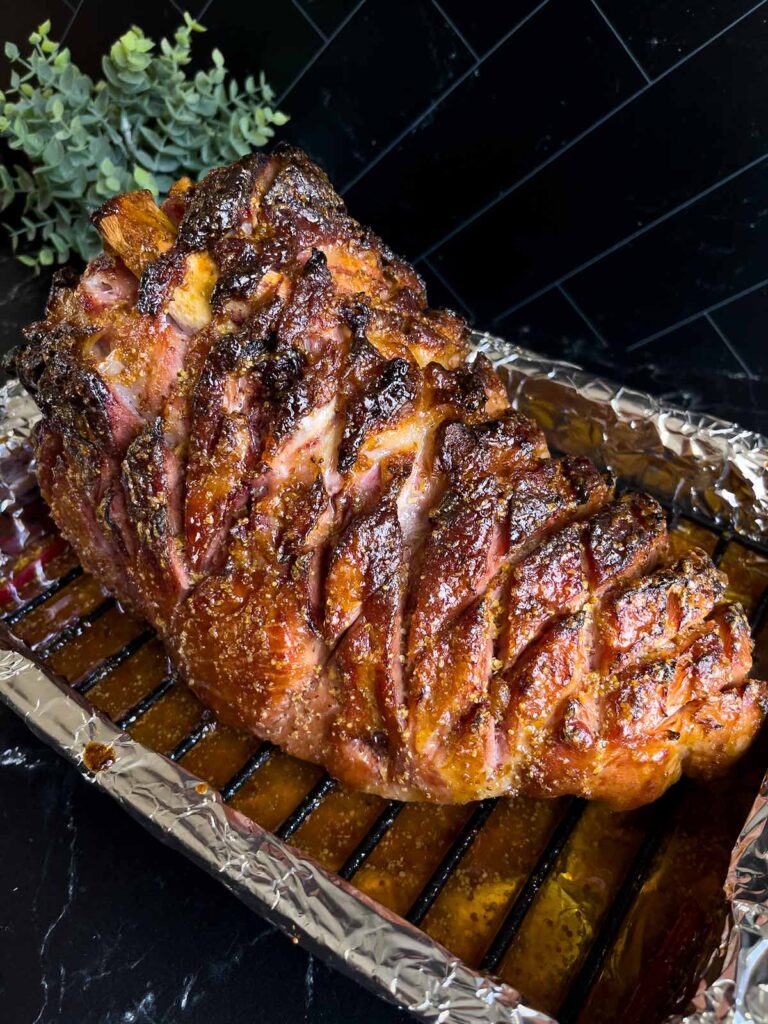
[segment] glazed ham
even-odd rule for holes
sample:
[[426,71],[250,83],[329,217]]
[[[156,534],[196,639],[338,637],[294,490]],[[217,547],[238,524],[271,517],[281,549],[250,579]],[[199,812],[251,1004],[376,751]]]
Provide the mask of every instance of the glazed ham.
[[93,215],[105,248],[80,277],[57,274],[44,321],[30,326],[12,365],[44,413],[36,440],[40,485],[57,523],[91,573],[156,626],[181,674],[219,717],[318,763],[352,787],[393,797],[458,802],[499,794],[581,795],[628,807],[654,799],[684,771],[708,775],[728,765],[752,739],[763,719],[766,685],[749,679],[751,640],[743,610],[724,601],[724,579],[702,551],[670,563],[663,510],[648,495],[615,496],[612,483],[583,458],[551,458],[539,426],[511,410],[504,386],[482,355],[468,363],[468,327],[452,313],[430,309],[418,274],[348,216],[324,174],[299,151],[283,147],[212,172],[197,185],[182,179],[159,208],[147,191],[117,196]]

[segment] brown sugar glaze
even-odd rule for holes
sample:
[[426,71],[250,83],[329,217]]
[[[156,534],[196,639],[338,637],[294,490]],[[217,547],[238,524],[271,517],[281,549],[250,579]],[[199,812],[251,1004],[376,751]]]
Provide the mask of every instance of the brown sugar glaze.
[[[578,1020],[606,1024],[620,1016],[626,1024],[656,1021],[683,999],[721,933],[725,910],[722,885],[733,844],[758,787],[766,762],[765,737],[761,737],[729,777],[707,784],[687,783],[650,869]],[[658,804],[624,813],[588,804],[496,972],[520,990],[529,1004],[556,1015],[654,819]],[[422,922],[421,928],[471,965],[477,966],[564,812],[565,800],[501,799]],[[358,889],[405,916],[472,812],[474,806],[407,805],[353,880]],[[293,834],[291,844],[337,871],[385,807],[385,800],[337,787]],[[276,750],[235,794],[231,805],[269,830],[278,827],[322,776],[322,770]],[[88,630],[45,660],[48,667],[73,685],[104,658],[138,635],[143,626],[116,606],[104,613]],[[169,668],[159,641],[153,640],[95,685],[87,699],[116,720],[165,679]],[[155,705],[127,729],[134,739],[161,753],[169,753],[208,713],[182,682],[175,682]],[[33,650],[105,600],[105,594],[92,579],[82,576],[18,623],[13,634]],[[214,723],[207,733],[179,762],[212,788],[221,789],[259,746],[254,737]],[[27,567],[23,587],[3,586],[3,612],[11,611],[77,564],[67,548],[30,572],[29,568],[56,540],[46,537],[34,542],[15,564],[14,571]],[[749,613],[768,584],[768,560],[731,540],[720,563],[730,578],[730,597],[740,599]],[[671,531],[673,550],[681,554],[695,544],[713,553],[718,535],[682,518]],[[768,665],[768,627],[757,637],[756,672],[765,672]]]

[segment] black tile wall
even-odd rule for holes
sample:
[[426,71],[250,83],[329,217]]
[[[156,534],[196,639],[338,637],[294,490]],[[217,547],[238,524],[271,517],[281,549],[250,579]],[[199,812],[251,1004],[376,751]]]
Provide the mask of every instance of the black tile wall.
[[[677,328],[662,337],[653,340],[636,352],[633,370],[676,377],[679,387],[684,387],[686,374],[709,374],[714,371],[713,376],[741,379],[748,379],[748,374],[738,355],[725,342],[715,323],[709,317],[705,316]],[[707,353],[706,366],[702,366],[700,356],[703,351]]]
[[758,5],[752,0],[699,0],[694,4],[686,0],[597,0],[602,11],[624,40],[635,57],[651,77],[656,77]]
[[[217,45],[238,77],[264,69],[292,120],[280,132],[324,164],[356,215],[417,263],[434,299],[519,342],[719,413],[738,415],[748,424],[765,423],[768,352],[763,325],[768,317],[768,51],[768,0],[505,0],[283,0],[267,5],[235,0],[191,0],[187,6],[209,29],[195,44],[200,64]],[[2,31],[19,42],[46,16],[86,68],[97,73],[100,53],[132,22],[156,36],[174,30],[183,0],[138,0],[127,6],[88,0],[28,0],[5,11]],[[10,290],[17,300],[1,303],[2,345],[13,341],[15,309],[20,323],[37,301],[27,274],[14,272]]]
[[[768,90],[755,87],[768,72],[768,17],[760,10],[687,61],[677,71],[648,87],[546,167],[510,194],[433,254],[444,275],[464,291],[482,318],[492,318],[638,231],[768,152]],[[503,237],[505,260],[466,267],[465,251],[486,249]]]
[[754,290],[713,312],[712,319],[725,334],[752,372],[768,376],[768,285]]
[[[749,297],[724,307],[714,315],[702,315],[631,352],[622,354],[620,380],[630,387],[649,392],[672,403],[745,423],[765,433],[768,424],[768,404],[760,397],[768,382],[760,379],[744,357],[742,346],[737,347],[730,341],[733,334],[746,339],[745,348],[750,349],[752,337],[762,336],[768,310],[768,289],[752,293],[763,300],[751,309],[745,308]],[[534,349],[551,357],[575,363],[601,375],[616,377],[617,361],[615,349],[593,330],[569,299],[567,292],[555,288],[503,318],[496,328],[499,334],[517,344]],[[723,317],[723,326],[717,321],[732,309],[738,311],[738,317]],[[740,325],[744,334],[738,335]]]
[[437,272],[428,260],[422,260],[418,265],[418,270],[425,283],[431,305],[448,308],[453,310],[471,321],[475,320],[474,312],[459,293]]
[[334,32],[359,4],[361,0],[302,0],[300,7],[310,19],[326,37]]
[[555,288],[535,299],[503,318],[493,329],[500,335],[521,346],[534,349],[542,354],[590,368],[598,372],[610,372],[614,365],[612,350],[602,338],[598,337],[562,290]]
[[[415,256],[434,244],[542,162],[644,83],[642,78],[589,0],[552,0],[543,10],[514,31],[477,68],[344,195],[353,213],[385,234],[391,244]],[[526,55],[540,53],[541,60],[532,67]]]
[[431,0],[368,0],[351,17],[281,101],[292,115],[285,134],[322,162],[339,187],[363,169],[376,153],[474,63],[473,57]]
[[264,69],[273,88],[279,93],[286,88],[314,54],[323,40],[319,33],[295,5],[286,0],[270,4],[269,16],[265,17],[265,4],[238,0],[213,0],[202,19],[208,30],[199,43],[199,49],[217,46],[225,56],[228,68],[239,77]]
[[473,3],[467,0],[440,0],[439,4],[440,8],[479,55],[484,53],[533,12],[546,5],[539,0],[477,0]]
[[706,370],[698,359],[679,370],[669,369],[666,364],[650,362],[625,371],[621,379],[629,386],[656,395],[664,401],[699,412],[706,412],[722,419],[734,421],[764,434],[768,434],[768,411],[761,396],[765,389],[765,384],[743,375],[714,374]]
[[9,249],[4,247],[0,255],[0,315],[0,350],[5,350],[20,339],[20,326],[42,318],[48,291],[48,281],[46,276],[36,274],[15,259]]
[[632,345],[678,321],[719,305],[736,294],[768,281],[768,156],[764,161],[670,218],[613,254],[569,279],[569,291],[602,334],[613,346]]

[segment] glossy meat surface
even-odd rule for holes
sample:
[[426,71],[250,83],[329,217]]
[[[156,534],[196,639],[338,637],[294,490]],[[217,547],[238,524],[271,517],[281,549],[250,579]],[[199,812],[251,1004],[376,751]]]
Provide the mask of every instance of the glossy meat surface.
[[160,208],[146,191],[115,197],[93,216],[106,248],[80,277],[59,273],[43,321],[30,327],[12,365],[44,411],[36,442],[40,484],[58,525],[90,571],[156,626],[181,672],[218,715],[317,763],[353,786],[393,797],[459,802],[505,793],[578,794],[629,807],[655,798],[684,771],[707,775],[726,767],[751,740],[764,718],[766,684],[748,679],[752,645],[743,611],[724,602],[724,578],[702,551],[670,564],[664,515],[648,495],[614,496],[612,483],[583,458],[551,458],[539,427],[510,408],[504,386],[483,356],[467,363],[468,329],[452,312],[429,309],[419,275],[349,217],[324,174],[299,151],[280,147],[213,172],[197,185],[182,179]]

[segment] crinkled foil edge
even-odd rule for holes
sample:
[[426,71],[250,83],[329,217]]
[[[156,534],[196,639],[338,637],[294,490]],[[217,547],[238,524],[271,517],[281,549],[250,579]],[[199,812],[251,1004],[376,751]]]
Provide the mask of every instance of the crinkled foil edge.
[[718,523],[755,540],[768,539],[768,438],[709,415],[669,406],[651,396],[596,377],[573,364],[548,359],[487,334],[476,333],[473,338],[476,350],[486,355],[507,377],[513,407],[535,416],[544,427],[550,445],[567,454],[587,454],[594,462],[675,505],[680,511]]
[[[25,720],[29,727],[117,801],[154,834],[216,876],[245,903],[310,949],[375,991],[427,1021],[457,1024],[554,1024],[552,1018],[523,1005],[515,989],[473,971],[433,940],[223,803],[213,790],[200,791],[199,780],[172,762],[135,742],[75,693],[12,650],[0,652],[0,699]],[[721,420],[668,407],[646,395],[600,380],[571,364],[554,362],[489,335],[476,334],[474,346],[507,375],[514,407],[542,419],[551,443],[564,452],[587,453],[601,465],[671,500],[682,510],[716,520],[756,539],[768,537],[768,440]],[[715,951],[687,1015],[671,1017],[666,1024],[711,1024],[743,1020],[768,1021],[768,780],[764,784],[735,847],[726,884],[730,915],[719,950]],[[37,410],[17,381],[0,387],[0,510],[9,515],[30,480],[23,461]],[[102,743],[114,751],[113,765],[95,774],[87,771],[83,755],[88,743]]]

